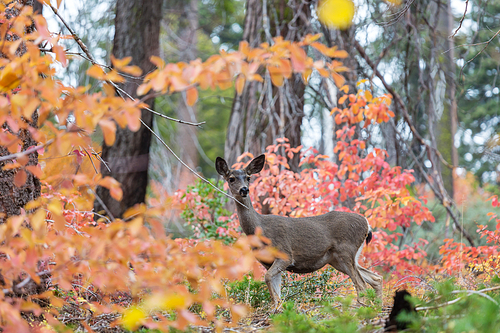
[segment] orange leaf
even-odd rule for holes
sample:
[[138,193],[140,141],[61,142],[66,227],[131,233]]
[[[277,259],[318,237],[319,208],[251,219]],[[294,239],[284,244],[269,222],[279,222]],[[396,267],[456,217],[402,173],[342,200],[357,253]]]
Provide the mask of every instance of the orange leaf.
[[96,65],[92,65],[87,71],[87,75],[100,80],[104,80],[105,78],[105,73],[103,69],[100,66]]
[[35,165],[31,165],[24,168],[31,173],[36,177],[38,178],[42,177],[43,173],[40,167],[41,166]]
[[115,141],[116,137],[116,125],[114,121],[106,119],[102,119],[98,122],[102,130],[104,138],[105,144],[108,146],[112,146]]
[[15,174],[14,179],[14,184],[18,187],[20,187],[24,185],[26,181],[27,177],[27,175],[25,171],[21,169]]
[[99,185],[108,189],[109,189],[110,193],[110,194],[115,200],[119,201],[121,200],[123,196],[123,192],[120,186],[120,183],[113,178],[108,176],[99,181],[98,184]]
[[237,78],[236,83],[236,90],[239,96],[240,95],[241,95],[243,91],[245,84],[245,80],[244,76],[241,75]]
[[128,65],[132,59],[132,57],[127,57],[120,59],[116,59],[113,54],[111,54],[110,59],[114,68],[118,70],[120,70],[124,67]]
[[196,102],[198,98],[198,91],[196,88],[192,87],[193,88],[189,88],[186,92],[186,101],[189,106],[193,106]]
[[56,56],[56,60],[61,63],[62,66],[65,67],[67,66],[67,61],[66,54],[62,46],[60,45],[54,45],[52,48]]

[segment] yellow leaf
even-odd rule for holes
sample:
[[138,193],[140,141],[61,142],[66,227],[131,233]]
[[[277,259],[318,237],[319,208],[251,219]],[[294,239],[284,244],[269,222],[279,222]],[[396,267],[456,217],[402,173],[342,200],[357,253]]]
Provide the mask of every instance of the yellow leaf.
[[120,71],[128,74],[134,76],[140,76],[142,73],[142,71],[140,67],[136,66],[128,66],[121,68]]
[[110,84],[106,83],[104,83],[102,87],[104,92],[106,96],[115,96],[116,92],[114,87]]
[[165,310],[169,310],[182,308],[186,306],[186,298],[183,296],[175,294],[174,294],[167,296],[163,299],[162,306]]
[[30,100],[27,105],[22,108],[22,112],[24,117],[28,119],[31,119],[32,115],[36,109],[39,105],[40,104],[40,100],[36,98],[34,98]]
[[116,125],[114,121],[106,119],[102,119],[98,122],[102,130],[106,146],[112,146],[115,141],[116,137]]
[[130,230],[130,234],[135,237],[139,232],[141,229],[143,225],[143,219],[142,217],[138,217],[127,223],[128,229]]
[[141,309],[137,307],[134,306],[127,309],[124,313],[121,322],[124,328],[131,331],[135,331],[142,323],[142,322],[147,316],[145,312]]
[[344,29],[348,28],[351,24],[354,16],[355,10],[354,3],[350,0],[320,0],[318,4],[318,17],[321,23],[329,27],[340,29]]
[[165,63],[160,57],[156,56],[152,56],[150,59],[150,62],[154,64],[154,65],[160,69],[163,69],[165,67]]
[[87,71],[87,75],[100,80],[104,80],[105,78],[105,73],[101,67],[97,65],[92,65]]
[[120,59],[116,59],[113,54],[111,54],[110,59],[114,68],[118,70],[120,70],[124,67],[128,65],[132,59],[132,57],[127,57]]
[[245,80],[244,76],[241,75],[237,78],[236,83],[236,90],[238,95],[241,95],[243,91],[245,84]]
[[278,86],[278,87],[283,85],[284,79],[283,75],[280,69],[275,67],[270,66],[269,65],[268,70],[270,74],[273,85]]
[[61,204],[59,200],[54,198],[54,199],[51,200],[47,207],[47,208],[52,214],[57,215],[62,215],[62,211],[63,212]]
[[364,94],[367,101],[367,102],[371,102],[373,98],[371,92],[367,90],[365,90]]
[[38,209],[33,215],[30,220],[32,228],[38,233],[45,225],[45,223],[46,213],[44,209]]
[[186,101],[189,106],[193,106],[196,102],[198,98],[198,91],[196,88],[192,87],[193,88],[189,88],[186,92]]

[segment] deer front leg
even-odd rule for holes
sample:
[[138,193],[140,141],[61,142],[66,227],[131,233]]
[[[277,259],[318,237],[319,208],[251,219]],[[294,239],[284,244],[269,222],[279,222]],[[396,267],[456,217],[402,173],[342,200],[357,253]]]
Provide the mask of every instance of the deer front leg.
[[272,302],[272,312],[276,312],[279,308],[281,299],[281,273],[289,266],[289,262],[281,259],[276,259],[265,275],[265,281],[269,290]]

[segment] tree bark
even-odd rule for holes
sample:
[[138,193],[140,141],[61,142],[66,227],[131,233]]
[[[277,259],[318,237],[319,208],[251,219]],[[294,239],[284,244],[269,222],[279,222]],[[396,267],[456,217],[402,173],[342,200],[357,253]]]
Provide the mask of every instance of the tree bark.
[[[265,83],[251,82],[246,85],[241,96],[235,95],[227,133],[225,149],[225,157],[233,163],[240,154],[247,151],[255,155],[262,153],[268,145],[275,143],[277,138],[284,137],[288,138],[292,147],[300,146],[301,142],[301,127],[303,116],[304,96],[305,86],[299,74],[284,82],[283,87],[273,87],[268,75],[264,75]],[[247,41],[254,48],[264,41],[271,43],[270,37],[282,36],[285,40],[298,41],[311,30],[309,21],[311,16],[309,1],[259,0],[247,0],[243,40]],[[298,155],[288,162],[293,170],[298,170]]]
[[[120,182],[123,190],[123,200],[119,202],[112,198],[108,190],[102,187],[97,187],[96,194],[101,200],[96,199],[94,206],[95,211],[112,215],[112,217],[120,217],[127,209],[145,201],[146,190],[148,182],[149,151],[151,140],[151,132],[143,126],[136,132],[132,132],[127,128],[123,129],[117,126],[115,143],[110,147],[103,143],[102,158],[107,164],[110,170],[105,166],[101,164],[101,172],[103,176],[111,176]],[[156,0],[143,1],[137,0],[117,0],[115,24],[115,33],[112,53],[118,59],[130,56],[132,57],[131,65],[138,65],[145,75],[156,68],[149,60],[152,55],[159,56],[159,38],[162,0]],[[127,81],[119,86],[134,98],[140,81],[127,77]],[[146,110],[142,110],[141,115],[143,121],[151,128],[153,121],[153,115]],[[152,109],[154,106],[154,100],[150,100],[146,102]]]
[[[179,47],[179,61],[189,62],[196,59],[198,55],[198,51],[197,44],[198,40],[197,36],[198,22],[198,0],[190,0],[183,3],[182,14],[179,19],[180,29],[179,34],[180,40],[178,43]],[[189,165],[194,168],[198,167],[197,130],[196,126],[189,126],[181,125],[177,135],[179,141],[180,153],[180,158]],[[180,96],[177,113],[179,119],[185,119],[196,123],[197,115],[197,110],[196,105],[190,106],[186,103],[185,93],[183,92]],[[179,181],[178,188],[185,189],[187,185],[192,184],[196,178],[193,173],[179,163],[177,168],[180,168],[179,176]]]
[[[436,89],[433,90],[435,104],[436,118],[435,136],[437,141],[436,146],[446,160],[455,166],[458,164],[458,156],[456,147],[454,145],[454,138],[457,128],[457,107],[455,95],[455,76],[454,41],[448,37],[452,34],[453,22],[450,0],[437,1],[439,21],[438,21],[436,35],[436,54],[433,60],[438,69],[433,81]],[[434,156],[440,169],[443,184],[450,198],[454,198],[454,185],[453,170],[444,165]]]
[[[3,168],[8,161],[4,161],[0,163],[0,222],[4,222],[7,217],[20,214],[21,208],[31,201],[39,197],[41,192],[41,187],[40,180],[27,171],[27,178],[25,184],[18,188],[14,183],[14,177],[18,170],[3,170]],[[28,129],[20,129],[18,133],[15,133],[20,139],[22,143],[22,151],[26,151],[29,147],[36,146],[37,142],[33,139]],[[29,160],[28,165],[38,165],[38,151],[28,154]],[[30,127],[37,127],[38,114],[35,110],[31,120],[26,121]],[[0,146],[0,157],[11,154],[5,147]],[[13,17],[19,14],[18,10],[13,9],[6,12],[7,16]],[[33,6],[36,0],[22,1],[17,1],[27,6]],[[26,51],[24,47],[20,47],[17,55],[22,56]],[[17,37],[5,34],[6,39],[17,39]],[[28,33],[35,29],[34,24],[28,28]],[[6,123],[1,126],[12,132]],[[40,10],[40,5],[34,7],[35,12]]]

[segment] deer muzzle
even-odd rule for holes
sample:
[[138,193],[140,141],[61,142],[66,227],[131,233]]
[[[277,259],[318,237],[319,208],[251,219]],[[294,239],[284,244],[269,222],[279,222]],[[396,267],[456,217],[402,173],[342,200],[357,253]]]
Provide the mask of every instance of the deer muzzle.
[[242,187],[239,191],[239,192],[242,197],[246,197],[248,195],[249,191],[248,187]]

